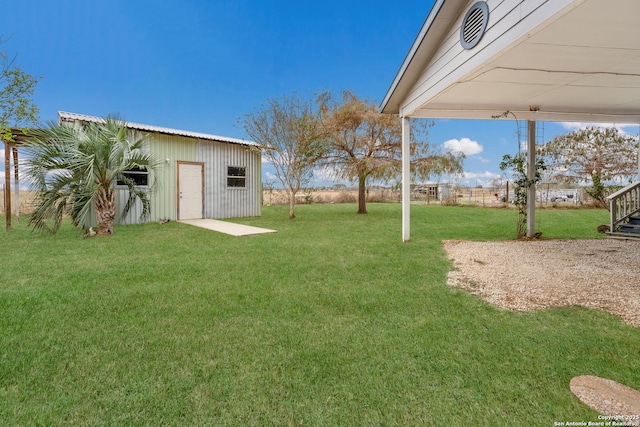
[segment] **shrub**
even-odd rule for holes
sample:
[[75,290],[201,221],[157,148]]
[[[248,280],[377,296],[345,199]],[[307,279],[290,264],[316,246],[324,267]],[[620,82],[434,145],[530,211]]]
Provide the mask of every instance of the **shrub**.
[[346,191],[342,191],[333,197],[332,201],[335,203],[354,203],[356,202],[356,198],[353,194]]

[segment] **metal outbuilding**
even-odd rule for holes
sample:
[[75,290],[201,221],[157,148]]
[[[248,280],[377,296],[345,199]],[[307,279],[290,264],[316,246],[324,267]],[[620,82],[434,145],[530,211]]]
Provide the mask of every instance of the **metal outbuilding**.
[[[142,187],[148,186],[151,203],[150,221],[210,218],[220,219],[224,218],[261,216],[261,149],[255,142],[232,138],[137,123],[125,122],[133,139],[144,138],[146,148],[160,164],[153,178],[144,171],[131,171],[132,176],[138,174],[135,178]],[[100,122],[103,118],[60,111],[58,117],[61,124],[79,126],[84,122]],[[119,224],[131,224],[139,222],[140,206],[133,208],[125,218],[116,218]],[[126,186],[116,186],[118,206],[123,206],[128,196]]]

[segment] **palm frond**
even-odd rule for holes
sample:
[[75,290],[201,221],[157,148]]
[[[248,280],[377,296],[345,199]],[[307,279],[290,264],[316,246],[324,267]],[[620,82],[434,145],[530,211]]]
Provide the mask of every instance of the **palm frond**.
[[[141,200],[143,217],[147,218],[150,213],[150,203],[148,193],[125,175],[128,170],[139,169],[153,171],[158,164],[145,149],[145,138],[131,139],[125,122],[115,117],[109,117],[102,121],[86,123],[81,126],[60,125],[50,121],[47,126],[34,131],[25,146],[27,160],[26,165],[27,178],[29,182],[38,193],[38,205],[30,221],[35,229],[53,232],[57,231],[65,215],[70,215],[74,225],[81,228],[88,227],[89,219],[93,209],[115,209],[114,190],[117,181],[124,182],[129,191],[129,199],[124,207],[124,216],[130,210],[136,200]],[[114,218],[114,214],[96,215],[101,218]]]
[[136,185],[134,180],[126,176],[122,176],[121,180],[127,187],[129,196],[122,212],[121,216],[125,218],[138,199],[141,202],[142,208],[140,219],[145,221],[150,215],[150,200],[147,192]]

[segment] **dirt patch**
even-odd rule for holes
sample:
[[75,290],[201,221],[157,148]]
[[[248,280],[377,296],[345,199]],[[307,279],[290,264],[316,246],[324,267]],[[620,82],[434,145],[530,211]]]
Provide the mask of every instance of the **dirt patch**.
[[605,310],[619,317],[631,326],[640,327],[640,240],[593,239],[589,240],[554,240],[487,242],[445,241],[444,246],[455,267],[449,274],[448,280],[449,284],[466,290],[504,309],[527,311],[559,306],[577,305]]
[[629,423],[623,425],[636,425],[640,424],[640,392],[636,390],[618,383],[611,380],[594,376],[585,375],[572,378],[570,385],[570,389],[581,401],[600,413],[611,417],[604,419]]

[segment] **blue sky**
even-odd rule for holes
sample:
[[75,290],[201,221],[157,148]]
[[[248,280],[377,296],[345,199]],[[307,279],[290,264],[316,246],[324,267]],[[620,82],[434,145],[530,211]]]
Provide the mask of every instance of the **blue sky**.
[[[335,92],[350,89],[361,97],[380,103],[431,8],[433,0],[406,0],[399,4],[380,0],[325,0],[321,1],[265,0],[185,0],[173,2],[154,0],[0,0],[0,9],[6,14],[0,33],[6,41],[0,48],[5,52],[18,55],[17,62],[25,71],[42,78],[36,90],[35,101],[41,111],[40,120],[55,120],[58,110],[100,116],[116,113],[128,121],[246,139],[238,119],[257,108],[268,98],[294,93],[306,97],[323,90]],[[486,184],[501,173],[498,166],[503,154],[516,152],[518,147],[516,123],[511,121],[482,121],[438,120],[429,135],[430,142],[467,151],[464,184]],[[542,141],[568,130],[561,124],[544,123]],[[265,164],[263,175],[270,174],[270,168]],[[637,133],[637,126],[629,132]]]

